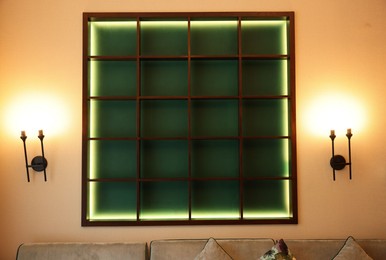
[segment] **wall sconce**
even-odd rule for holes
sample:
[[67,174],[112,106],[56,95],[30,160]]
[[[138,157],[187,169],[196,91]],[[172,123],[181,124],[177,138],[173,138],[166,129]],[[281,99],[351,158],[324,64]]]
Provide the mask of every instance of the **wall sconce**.
[[341,155],[335,155],[334,146],[334,140],[336,136],[335,134],[335,130],[331,130],[330,135],[330,136],[332,143],[332,157],[330,160],[330,164],[333,169],[333,179],[335,182],[335,171],[344,169],[347,164],[349,167],[349,176],[350,180],[352,179],[351,160],[351,138],[352,136],[351,129],[347,129],[347,131],[346,135],[348,139],[348,150],[349,160],[347,163],[345,158]]
[[23,142],[25,159],[27,178],[28,182],[30,182],[29,168],[31,168],[35,171],[40,172],[44,171],[44,178],[45,182],[47,181],[46,170],[47,164],[48,164],[46,159],[44,155],[44,151],[43,138],[44,140],[43,130],[39,130],[39,133],[38,138],[40,139],[42,155],[40,156],[35,156],[32,160],[30,166],[28,163],[27,152],[26,145],[26,141],[27,137],[25,131],[21,131],[21,135],[20,138],[21,138]]

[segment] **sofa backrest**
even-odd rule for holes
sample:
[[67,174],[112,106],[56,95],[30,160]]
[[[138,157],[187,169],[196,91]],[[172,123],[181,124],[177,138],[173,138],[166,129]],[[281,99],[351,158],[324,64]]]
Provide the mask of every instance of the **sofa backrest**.
[[[172,239],[168,240],[155,240],[150,243],[150,260],[183,260],[188,259],[192,260],[200,253],[207,243],[208,239]],[[216,239],[219,245],[234,259],[257,259],[266,252],[274,245],[274,241],[271,239]]]
[[[339,253],[340,249],[344,246],[346,239],[291,239],[286,239],[285,241],[287,245],[295,257],[300,260],[303,259],[312,259],[319,260],[332,259]],[[386,240],[364,239],[355,239],[355,240],[367,254],[375,260],[380,259],[385,259],[386,253]]]
[[16,260],[23,260],[82,260],[86,259],[101,260],[111,259],[118,260],[128,259],[133,260],[147,260],[147,243],[29,243],[20,245],[17,251]]

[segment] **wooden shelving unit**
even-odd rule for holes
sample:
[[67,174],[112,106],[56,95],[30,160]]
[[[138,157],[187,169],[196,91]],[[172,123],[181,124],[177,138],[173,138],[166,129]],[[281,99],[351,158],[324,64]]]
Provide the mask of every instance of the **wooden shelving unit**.
[[82,226],[102,225],[248,224],[297,223],[296,132],[295,125],[295,79],[294,12],[265,13],[83,13],[83,152],[82,197]]

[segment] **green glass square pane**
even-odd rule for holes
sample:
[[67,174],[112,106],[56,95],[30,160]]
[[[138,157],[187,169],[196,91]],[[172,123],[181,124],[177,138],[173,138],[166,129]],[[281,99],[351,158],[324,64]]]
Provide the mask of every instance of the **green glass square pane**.
[[132,55],[136,55],[137,44],[137,25],[136,21],[90,21],[89,24],[90,35],[89,36],[89,55],[94,56],[115,56]]
[[195,137],[223,137],[227,136],[229,137],[238,135],[238,101],[229,99],[230,100],[212,100],[206,99],[204,100],[192,100],[192,106],[191,111],[192,119],[192,135]]
[[188,178],[188,142],[184,140],[141,140],[141,178]]
[[140,216],[140,220],[175,220],[188,219],[189,215],[188,182],[184,181],[154,182],[141,182],[141,193]]
[[258,20],[241,20],[241,34],[242,50],[242,54],[256,55],[260,55],[264,54],[268,55],[284,55],[288,54],[287,41],[287,20],[270,20],[266,21]]
[[93,60],[89,62],[89,74],[90,79],[89,84],[90,92],[90,96],[136,96],[137,80],[136,76],[137,72],[136,61],[109,61]]
[[218,20],[215,19],[211,20],[204,20],[206,21],[192,20],[191,23],[191,55],[236,55],[238,52],[238,42],[237,38],[238,34],[237,29],[237,20]]
[[92,138],[105,137],[136,137],[136,101],[126,100],[115,101],[111,100],[90,100],[90,114],[89,116],[90,120],[89,124],[90,124],[89,136]]
[[149,60],[141,62],[141,96],[187,96],[188,92],[188,65],[187,61],[183,60],[174,60],[162,61]]
[[191,96],[234,96],[238,95],[238,60],[191,60]]
[[160,138],[165,137],[187,137],[188,133],[188,108],[186,100],[141,100],[141,137],[156,137]]
[[192,140],[192,147],[191,157],[192,167],[192,178],[225,178],[230,177],[237,178],[239,175],[239,144],[238,140]]
[[243,121],[242,119],[243,136],[287,136],[288,134],[289,119],[288,110],[288,99],[247,99],[243,101]]
[[291,198],[290,189],[291,191],[290,184],[291,184],[289,180],[267,180],[251,181],[244,181],[243,188],[244,192],[243,201],[243,215],[245,219],[264,219],[287,218],[291,217],[290,204]]
[[136,182],[89,182],[89,220],[135,220],[137,208],[136,200],[137,202]]
[[243,177],[249,178],[262,177],[289,177],[290,175],[289,168],[290,170],[289,153],[289,139],[244,139],[243,144],[243,150],[242,154],[243,158]]
[[160,55],[172,55],[176,56],[181,55],[187,55],[188,51],[188,21],[162,21],[140,21],[141,35],[141,55],[145,56]]
[[136,178],[137,163],[136,162],[136,141],[108,140],[89,140],[89,176],[91,179],[100,178]]
[[227,180],[222,180],[220,181],[194,181],[192,184],[192,219],[239,219],[240,215],[239,205],[240,205],[239,185],[239,181]]
[[244,96],[268,96],[289,95],[288,69],[288,60],[243,60],[242,65],[242,80],[243,84],[242,89]]

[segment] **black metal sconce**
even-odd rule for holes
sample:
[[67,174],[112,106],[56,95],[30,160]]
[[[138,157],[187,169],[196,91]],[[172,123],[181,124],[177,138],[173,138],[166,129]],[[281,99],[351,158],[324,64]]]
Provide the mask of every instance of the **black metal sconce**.
[[30,182],[29,168],[31,168],[35,171],[40,172],[44,171],[44,178],[45,182],[47,181],[46,170],[47,165],[48,163],[44,155],[44,151],[43,138],[44,140],[43,130],[39,130],[39,133],[38,138],[40,139],[42,155],[40,156],[36,156],[32,159],[31,164],[28,164],[27,152],[26,145],[26,141],[27,137],[25,131],[21,131],[21,135],[20,138],[21,138],[23,142],[25,159],[27,178],[28,182]]
[[335,171],[344,169],[347,164],[349,167],[349,175],[350,181],[352,178],[352,173],[351,164],[352,166],[351,159],[351,138],[352,136],[351,129],[347,129],[346,137],[348,138],[348,152],[349,160],[347,163],[345,158],[341,155],[335,155],[334,146],[334,140],[336,136],[334,130],[331,130],[330,135],[330,136],[332,143],[332,157],[330,160],[330,164],[333,169],[333,179],[335,182]]

